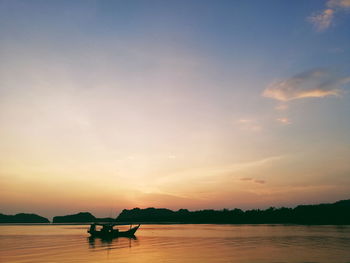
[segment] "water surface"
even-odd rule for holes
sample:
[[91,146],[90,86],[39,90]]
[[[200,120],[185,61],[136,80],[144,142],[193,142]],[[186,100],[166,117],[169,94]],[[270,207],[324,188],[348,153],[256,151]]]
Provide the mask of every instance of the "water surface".
[[76,225],[0,225],[0,262],[139,262],[150,262],[154,263],[167,262],[229,262],[236,263],[299,262],[350,263],[350,226],[303,226],[271,225],[142,225],[136,234],[137,239],[119,238],[108,242],[97,239],[89,239],[86,231],[89,226]]

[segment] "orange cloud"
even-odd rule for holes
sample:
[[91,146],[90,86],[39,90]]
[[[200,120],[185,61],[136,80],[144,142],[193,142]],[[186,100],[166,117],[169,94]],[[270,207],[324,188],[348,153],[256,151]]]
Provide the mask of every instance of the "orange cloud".
[[297,75],[291,78],[285,80],[277,81],[272,83],[264,90],[262,95],[265,97],[272,98],[281,101],[286,101],[304,98],[320,98],[330,96],[339,96],[342,92],[342,86],[350,82],[350,77],[342,78],[336,76],[327,70],[322,70],[316,69],[314,70],[308,71]]

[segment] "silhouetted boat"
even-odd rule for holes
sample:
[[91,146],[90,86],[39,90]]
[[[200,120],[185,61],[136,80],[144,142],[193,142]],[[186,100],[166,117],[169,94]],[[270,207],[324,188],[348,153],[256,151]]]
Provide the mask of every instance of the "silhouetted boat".
[[[91,237],[94,237],[106,239],[112,238],[123,237],[134,237],[135,233],[141,225],[139,225],[135,227],[131,227],[130,225],[130,229],[126,231],[119,231],[119,229],[113,229],[113,227],[117,224],[103,224],[93,223],[95,224],[91,224],[90,229],[86,232],[90,233]],[[102,226],[102,230],[96,230],[96,225]]]

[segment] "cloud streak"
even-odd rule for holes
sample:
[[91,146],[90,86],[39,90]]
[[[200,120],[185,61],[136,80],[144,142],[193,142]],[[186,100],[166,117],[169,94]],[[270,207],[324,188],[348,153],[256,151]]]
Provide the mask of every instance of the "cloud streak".
[[256,183],[260,184],[264,184],[267,182],[265,180],[261,180],[257,179],[253,181]]
[[242,181],[249,181],[253,180],[253,178],[249,178],[245,177],[240,179]]
[[331,96],[340,96],[343,91],[342,86],[350,82],[350,77],[340,77],[336,76],[331,72],[327,70],[314,69],[284,80],[276,81],[267,86],[267,88],[263,91],[262,96],[270,98],[275,99],[279,101],[287,101],[305,98],[321,98]]
[[243,177],[245,178],[240,178],[241,181],[248,181],[259,184],[264,184],[267,182],[264,180],[251,178],[249,177]]

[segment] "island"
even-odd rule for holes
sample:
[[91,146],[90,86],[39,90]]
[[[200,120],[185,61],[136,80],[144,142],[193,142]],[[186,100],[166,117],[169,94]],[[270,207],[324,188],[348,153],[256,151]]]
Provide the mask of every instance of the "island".
[[79,213],[70,215],[60,216],[55,216],[53,219],[53,223],[82,223],[101,222],[115,222],[115,219],[111,218],[97,218],[90,213],[88,212],[81,212]]
[[34,214],[22,213],[21,213],[14,215],[10,215],[0,214],[0,223],[50,223],[50,222],[47,218]]

